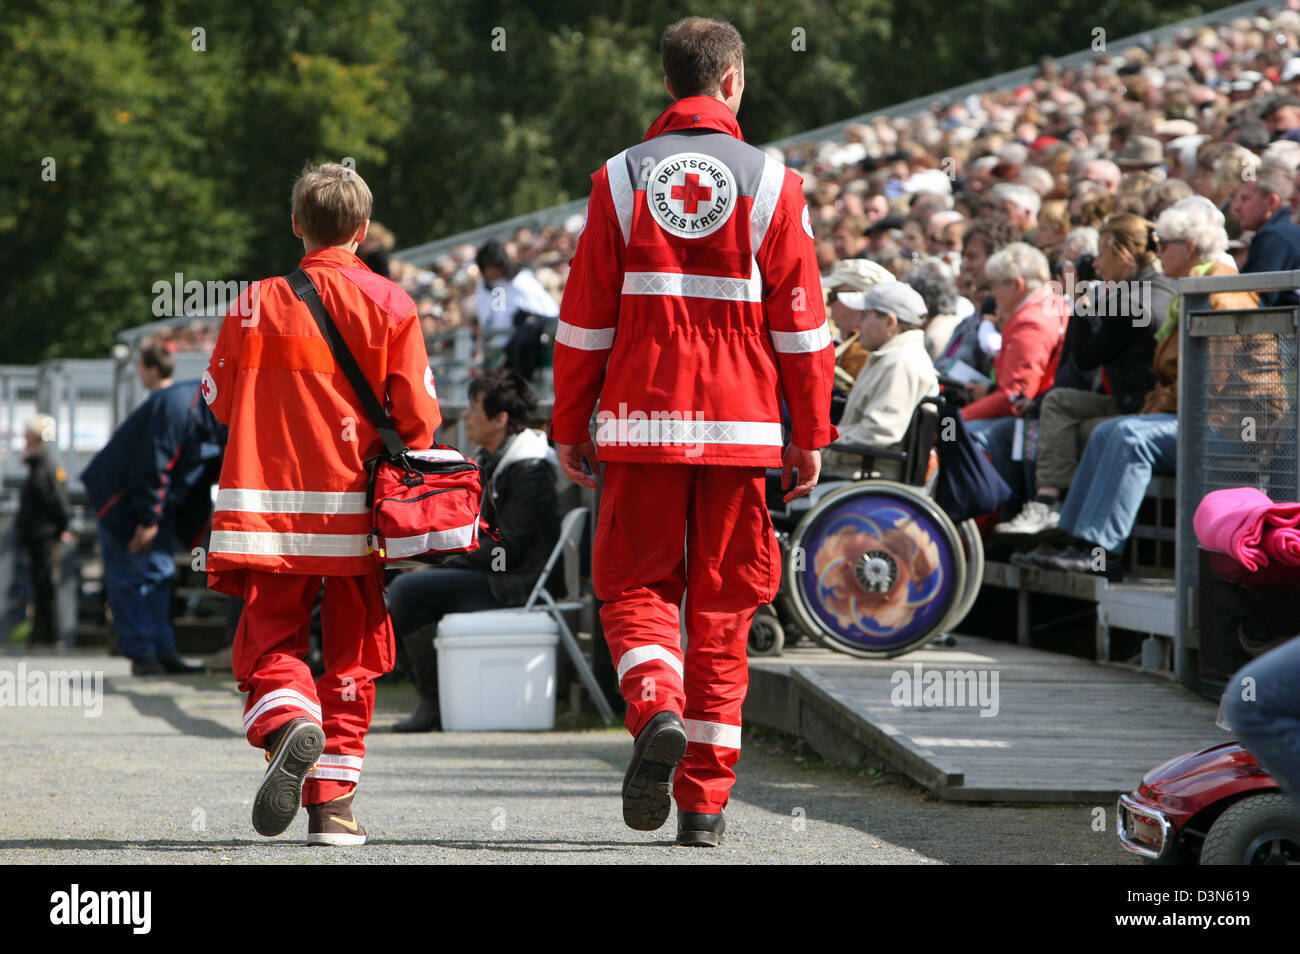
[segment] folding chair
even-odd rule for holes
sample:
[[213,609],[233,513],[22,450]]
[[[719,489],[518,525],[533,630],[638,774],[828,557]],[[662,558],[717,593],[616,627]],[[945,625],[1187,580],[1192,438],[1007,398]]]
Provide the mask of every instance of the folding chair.
[[[613,725],[616,717],[564,617],[564,612],[584,609],[586,605],[579,591],[580,546],[585,528],[588,508],[578,506],[564,515],[558,539],[527,601],[519,612],[548,612],[558,626],[563,644],[600,713],[606,725]],[[551,572],[560,556],[564,556],[565,602],[557,602],[545,587]]]

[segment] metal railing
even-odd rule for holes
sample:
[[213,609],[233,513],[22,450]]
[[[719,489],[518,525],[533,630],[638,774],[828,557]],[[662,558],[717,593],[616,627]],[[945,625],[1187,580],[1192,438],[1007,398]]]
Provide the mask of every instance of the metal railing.
[[1239,487],[1257,487],[1276,501],[1300,500],[1300,460],[1297,456],[1300,398],[1300,305],[1242,310],[1213,310],[1209,296],[1221,292],[1265,292],[1300,288],[1300,270],[1179,279],[1178,288],[1181,297],[1178,417],[1176,548],[1177,611],[1173,658],[1175,677],[1184,683],[1195,677],[1195,655],[1200,649],[1200,626],[1196,609],[1199,566],[1198,545],[1192,522],[1197,507],[1209,491]]

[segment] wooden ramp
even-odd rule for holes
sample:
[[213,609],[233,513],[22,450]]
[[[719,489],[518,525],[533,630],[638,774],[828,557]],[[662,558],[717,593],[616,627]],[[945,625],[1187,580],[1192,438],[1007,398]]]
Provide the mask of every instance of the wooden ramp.
[[823,756],[851,764],[875,757],[912,778],[943,799],[965,801],[1083,802],[1109,805],[1119,793],[1135,788],[1146,771],[1173,757],[1230,739],[1215,723],[1216,706],[1166,678],[1035,649],[973,637],[959,637],[955,649],[928,648],[889,660],[862,660],[803,644],[779,657],[750,659],[751,683],[744,719],[804,737]]

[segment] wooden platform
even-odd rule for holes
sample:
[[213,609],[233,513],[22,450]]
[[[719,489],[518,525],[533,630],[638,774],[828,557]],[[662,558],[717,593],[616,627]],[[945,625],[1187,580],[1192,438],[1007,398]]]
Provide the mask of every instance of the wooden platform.
[[[943,799],[964,801],[1080,802],[1110,807],[1118,793],[1136,788],[1144,772],[1173,757],[1230,739],[1229,734],[1215,726],[1215,706],[1163,676],[1098,665],[1074,657],[973,637],[959,637],[955,649],[923,649],[892,660],[862,660],[803,644],[779,657],[750,659],[751,683],[744,719],[804,737],[823,756],[849,764],[878,759],[912,778]],[[956,689],[976,685],[982,670],[986,695],[961,705],[929,705],[925,694],[910,707],[903,692],[918,680],[933,689],[937,677],[953,687],[946,702],[957,702]]]

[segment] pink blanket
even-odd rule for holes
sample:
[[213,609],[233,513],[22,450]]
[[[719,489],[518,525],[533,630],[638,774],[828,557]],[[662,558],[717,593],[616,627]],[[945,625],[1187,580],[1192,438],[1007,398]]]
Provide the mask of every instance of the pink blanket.
[[1249,570],[1253,571],[1269,565],[1271,558],[1283,564],[1300,566],[1300,503],[1274,503],[1267,495],[1255,488],[1235,488],[1210,492],[1206,495],[1196,510],[1193,523],[1197,539],[1203,547],[1227,553]]

